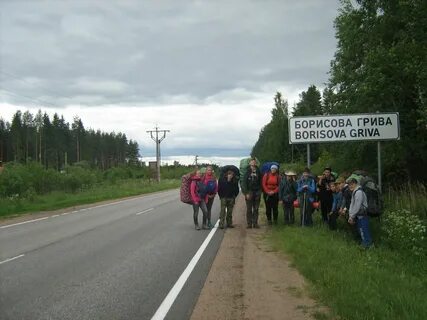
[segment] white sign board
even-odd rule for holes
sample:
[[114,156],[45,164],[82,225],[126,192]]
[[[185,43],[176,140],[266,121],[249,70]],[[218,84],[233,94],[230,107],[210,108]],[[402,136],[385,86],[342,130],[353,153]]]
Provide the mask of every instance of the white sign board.
[[399,113],[376,113],[374,114],[331,115],[324,116],[293,117],[289,119],[289,141],[291,144],[298,143],[310,143],[368,140],[380,141],[381,140],[394,140],[400,138]]

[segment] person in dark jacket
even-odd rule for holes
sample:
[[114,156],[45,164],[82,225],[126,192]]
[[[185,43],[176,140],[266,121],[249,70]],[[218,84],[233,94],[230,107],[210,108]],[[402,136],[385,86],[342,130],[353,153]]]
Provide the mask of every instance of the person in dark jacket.
[[297,190],[299,199],[301,216],[301,226],[313,226],[312,213],[312,203],[314,202],[314,198],[316,190],[316,184],[314,180],[311,175],[311,172],[309,168],[305,168],[303,174],[301,178],[298,182],[298,186]]
[[281,180],[279,188],[279,203],[283,204],[284,214],[284,223],[289,225],[290,224],[294,224],[295,220],[294,213],[294,208],[293,203],[297,198],[297,190],[298,186],[295,180],[297,174],[291,171],[285,172],[285,178]]
[[250,166],[245,174],[241,183],[241,187],[242,191],[245,196],[247,211],[247,228],[259,228],[258,222],[259,208],[262,190],[262,176],[259,168],[256,163],[256,159],[251,159]]
[[330,188],[330,183],[335,182],[335,178],[331,173],[332,171],[330,167],[325,167],[323,174],[320,178],[317,185],[319,192],[319,199],[321,203],[321,213],[323,222],[328,222],[328,214],[332,211],[333,198],[333,194]]
[[233,171],[229,170],[219,179],[218,184],[218,194],[220,198],[221,206],[219,228],[223,229],[226,221],[228,228],[233,228],[232,219],[232,213],[236,198],[239,192],[238,182]]

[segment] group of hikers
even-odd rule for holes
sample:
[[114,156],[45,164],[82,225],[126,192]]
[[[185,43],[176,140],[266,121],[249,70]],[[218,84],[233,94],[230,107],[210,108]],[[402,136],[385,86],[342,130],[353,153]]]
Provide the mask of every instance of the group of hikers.
[[[279,164],[275,163],[269,164],[262,172],[259,167],[257,159],[248,159],[248,166],[242,173],[234,166],[226,166],[221,168],[219,178],[217,179],[211,166],[207,166],[204,172],[198,168],[186,177],[189,187],[189,193],[186,197],[181,186],[181,200],[192,205],[195,230],[212,228],[211,211],[215,196],[218,194],[221,202],[219,228],[234,228],[232,214],[235,200],[239,193],[239,184],[246,201],[246,220],[248,229],[259,228],[259,208],[262,196],[265,203],[267,224],[272,225],[278,223],[279,205],[283,207],[284,223],[290,225],[295,223],[295,207],[300,207],[300,218],[299,225],[304,226],[313,226],[313,221],[312,217],[314,210],[320,210],[322,221],[332,230],[337,229],[337,220],[340,216],[345,218],[352,230],[359,238],[363,247],[368,247],[372,245],[372,240],[369,228],[367,196],[360,184],[360,180],[354,176],[346,177],[335,177],[330,167],[325,167],[322,176],[314,176],[309,168],[305,168],[299,179],[293,170],[285,171],[282,176],[279,171]],[[202,213],[202,226],[199,225],[198,217],[200,209]]]

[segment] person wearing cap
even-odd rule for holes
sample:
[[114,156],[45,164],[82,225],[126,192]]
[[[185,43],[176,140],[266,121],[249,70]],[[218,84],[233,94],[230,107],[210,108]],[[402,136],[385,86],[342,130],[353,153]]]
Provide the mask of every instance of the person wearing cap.
[[264,174],[262,181],[262,186],[264,194],[264,199],[266,207],[266,214],[268,222],[268,225],[272,225],[272,216],[275,224],[277,224],[278,220],[278,208],[279,194],[280,176],[278,172],[278,165],[273,164],[268,172]]
[[365,193],[360,186],[358,181],[354,178],[349,178],[348,183],[349,187],[352,192],[351,203],[350,203],[348,223],[352,225],[357,224],[357,228],[361,238],[361,245],[365,248],[369,248],[372,244],[372,240],[369,228],[369,221],[368,216],[366,210],[368,205],[367,201],[367,197]]
[[281,179],[279,190],[279,203],[283,204],[284,216],[284,223],[289,225],[290,224],[294,224],[295,220],[294,213],[294,208],[293,203],[297,198],[297,190],[298,186],[295,180],[296,176],[296,173],[292,171],[286,171],[285,174],[285,179]]
[[333,196],[332,192],[330,188],[330,183],[335,181],[335,177],[331,174],[332,170],[330,167],[325,167],[323,174],[320,178],[318,182],[319,198],[321,205],[321,213],[323,222],[328,222],[328,214],[331,212],[333,200]]
[[245,198],[247,210],[246,214],[247,222],[247,228],[259,228],[258,221],[258,212],[259,208],[262,189],[261,182],[262,178],[260,170],[257,165],[257,159],[251,159],[249,163],[250,166],[244,175],[241,184],[242,193],[245,195]]
[[305,168],[303,174],[301,178],[298,182],[298,186],[297,190],[299,198],[300,207],[301,215],[301,226],[310,226],[313,224],[312,217],[312,204],[314,201],[314,197],[316,190],[316,184],[312,176],[311,177],[311,172],[309,168]]

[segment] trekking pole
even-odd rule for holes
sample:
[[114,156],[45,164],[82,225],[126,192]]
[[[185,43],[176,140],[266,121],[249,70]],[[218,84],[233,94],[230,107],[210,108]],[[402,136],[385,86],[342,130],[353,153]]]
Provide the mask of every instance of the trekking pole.
[[303,203],[303,208],[302,212],[303,210],[302,219],[302,227],[304,227],[305,223],[305,218],[306,202],[306,192],[304,192],[303,195],[304,200]]

